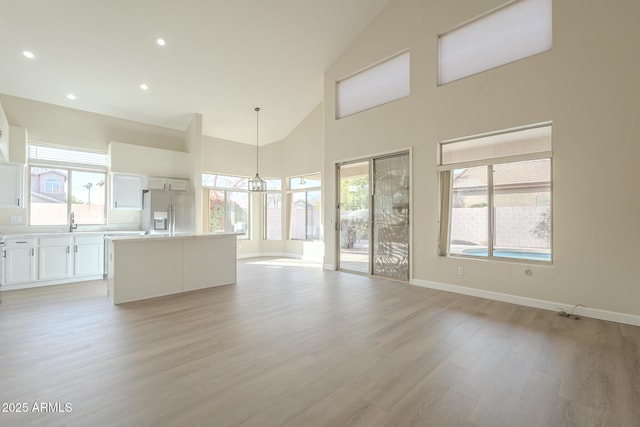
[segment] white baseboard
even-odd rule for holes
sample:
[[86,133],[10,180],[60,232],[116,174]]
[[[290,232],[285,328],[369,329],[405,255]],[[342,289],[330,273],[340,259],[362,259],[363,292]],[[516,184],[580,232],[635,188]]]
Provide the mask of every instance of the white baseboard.
[[237,259],[257,258],[258,257],[294,257],[292,256],[287,255],[289,254],[272,252],[266,253],[259,252],[257,253],[251,253],[239,254],[237,255]]
[[104,280],[103,275],[94,275],[96,276],[72,277],[56,280],[40,281],[36,281],[24,283],[14,284],[5,284],[0,287],[0,291],[7,291],[25,289],[31,288],[65,284],[88,281],[100,280]]
[[237,255],[237,259],[243,259],[261,257],[283,257],[288,258],[299,259],[315,263],[322,263],[322,257],[306,257],[298,254],[279,252],[260,252],[258,253],[251,253],[241,254]]
[[336,270],[335,265],[333,264],[323,264],[323,268],[324,270],[328,270],[332,271]]
[[[478,297],[510,303],[558,312],[560,308],[569,313],[574,309],[574,305],[513,295],[473,288],[417,279],[411,281],[412,285]],[[610,311],[587,307],[576,307],[574,314],[581,316],[631,325],[636,326],[640,326],[640,316],[631,314]]]

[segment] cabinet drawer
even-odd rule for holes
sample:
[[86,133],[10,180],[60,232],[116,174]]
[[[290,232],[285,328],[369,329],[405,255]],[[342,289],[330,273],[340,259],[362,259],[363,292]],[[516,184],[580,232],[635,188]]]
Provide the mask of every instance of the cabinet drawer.
[[77,245],[90,244],[102,244],[103,242],[103,235],[96,235],[94,236],[76,236],[75,239],[75,244]]
[[17,247],[31,247],[36,245],[36,240],[38,239],[30,238],[27,238],[23,239],[7,239],[6,242],[6,248]]
[[72,238],[70,237],[48,237],[46,238],[40,238],[39,242],[40,246],[47,246],[45,247],[54,246],[68,246],[72,245]]

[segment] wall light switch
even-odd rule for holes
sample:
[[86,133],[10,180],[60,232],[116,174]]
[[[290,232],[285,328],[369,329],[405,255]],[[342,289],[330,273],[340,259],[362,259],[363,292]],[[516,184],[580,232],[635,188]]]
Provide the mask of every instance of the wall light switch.
[[16,215],[18,216],[11,216],[10,221],[11,224],[21,224],[22,222],[22,216]]
[[130,217],[129,215],[129,221],[130,223],[134,223],[135,221],[135,216],[131,215]]

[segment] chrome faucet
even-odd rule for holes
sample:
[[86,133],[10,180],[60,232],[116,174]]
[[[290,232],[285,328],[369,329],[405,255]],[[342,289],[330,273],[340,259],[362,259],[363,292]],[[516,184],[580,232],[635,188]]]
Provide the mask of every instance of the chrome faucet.
[[69,220],[70,218],[69,225],[69,232],[71,232],[75,229],[77,229],[77,224],[75,224],[75,217],[74,212],[70,212],[70,215]]

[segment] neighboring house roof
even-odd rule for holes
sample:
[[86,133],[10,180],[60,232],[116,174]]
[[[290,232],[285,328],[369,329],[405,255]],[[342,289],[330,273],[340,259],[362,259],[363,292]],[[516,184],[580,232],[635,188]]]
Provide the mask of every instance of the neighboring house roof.
[[54,174],[63,177],[66,181],[67,175],[57,170],[53,169],[48,169],[46,170],[40,170],[36,171],[32,170],[31,173],[32,176],[38,176],[48,174]]
[[[551,163],[548,161],[532,161],[528,162],[508,163],[496,165],[496,167],[500,167],[500,173],[494,175],[494,187],[514,187],[549,186],[550,168]],[[463,172],[454,175],[454,188],[466,188],[482,186],[486,186],[487,174],[485,166],[476,168],[467,168]]]
[[33,201],[34,197],[42,200],[43,201],[55,203],[67,203],[63,200],[58,199],[60,198],[56,198],[46,195],[48,194],[32,191],[31,192],[31,200]]

